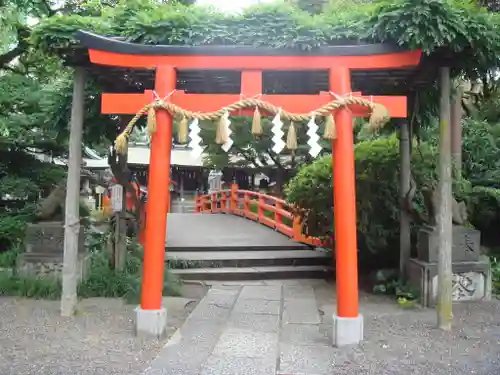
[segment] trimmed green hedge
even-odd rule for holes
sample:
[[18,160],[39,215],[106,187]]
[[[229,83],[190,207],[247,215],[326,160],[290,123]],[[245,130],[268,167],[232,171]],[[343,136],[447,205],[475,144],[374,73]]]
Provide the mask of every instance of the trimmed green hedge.
[[[360,261],[368,263],[382,261],[384,267],[398,264],[399,251],[400,177],[399,143],[395,135],[358,143],[355,147],[357,219],[358,231],[358,245],[361,252]],[[332,237],[333,233],[332,156],[326,156],[303,168],[289,184],[287,188],[287,197],[289,201],[303,208],[310,210],[306,223],[308,235]],[[435,164],[436,157],[433,149],[422,145],[419,152],[413,153],[413,175],[418,187],[434,185],[436,181]],[[419,210],[424,212],[423,199],[419,190],[417,191],[415,201]]]

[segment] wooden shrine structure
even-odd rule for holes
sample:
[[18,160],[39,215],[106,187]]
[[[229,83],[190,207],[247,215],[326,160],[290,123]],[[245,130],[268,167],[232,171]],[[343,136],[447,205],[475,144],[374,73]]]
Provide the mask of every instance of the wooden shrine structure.
[[[333,186],[335,226],[335,246],[337,293],[337,313],[334,332],[336,346],[362,341],[363,323],[358,306],[358,286],[353,122],[355,116],[369,117],[375,109],[375,105],[386,109],[391,118],[405,118],[407,114],[407,98],[403,96],[372,96],[370,92],[353,92],[352,76],[361,71],[368,73],[382,71],[388,76],[394,71],[414,68],[420,63],[421,51],[404,51],[398,47],[384,44],[364,45],[345,45],[324,47],[309,51],[285,50],[239,46],[191,46],[139,45],[80,31],[75,37],[87,49],[90,62],[94,65],[124,68],[128,70],[154,70],[154,86],[140,91],[121,93],[111,92],[102,94],[102,114],[140,115],[144,108],[155,109],[156,130],[152,136],[148,189],[149,193],[145,234],[145,248],[141,303],[137,311],[137,330],[159,335],[165,330],[166,314],[162,306],[162,297],[168,203],[169,199],[170,168],[173,128],[173,112],[183,110],[193,119],[200,114],[225,110],[228,114],[245,115],[254,114],[256,102],[265,115],[278,116],[282,109],[293,120],[293,113],[328,116],[324,109],[334,102],[336,106],[332,111],[336,126],[336,133],[332,140],[332,159],[334,163]],[[328,87],[322,92],[302,94],[283,94],[266,92],[262,81],[285,71],[321,71],[327,74]],[[193,71],[230,71],[240,73],[240,92],[230,93],[190,92],[183,89],[178,76]],[[243,99],[258,98],[236,109],[230,105]],[[279,109],[277,114],[268,108]],[[356,103],[345,98],[355,98]],[[322,108],[324,112],[314,112]]]

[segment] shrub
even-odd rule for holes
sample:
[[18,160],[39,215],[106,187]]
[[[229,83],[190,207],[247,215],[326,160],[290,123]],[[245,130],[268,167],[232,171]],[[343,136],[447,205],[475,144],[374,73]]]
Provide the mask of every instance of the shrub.
[[500,260],[495,257],[491,257],[491,262],[492,282],[492,290],[495,295],[500,295]]
[[484,121],[480,121],[471,119],[465,119],[462,124],[463,128],[463,146],[462,150],[463,168],[462,172],[465,178],[469,179],[474,185],[491,186],[499,187],[500,175],[500,124],[491,124]]
[[492,246],[496,246],[500,245],[500,240],[498,234],[498,229],[500,226],[500,189],[482,186],[474,186],[468,197],[468,206],[469,220],[474,227],[481,231],[481,242],[485,245]]
[[[383,267],[397,266],[399,255],[400,175],[399,141],[394,136],[359,142],[355,147],[358,247],[360,251],[360,262],[362,266],[368,264],[372,267],[385,266]],[[306,230],[310,235],[331,237],[333,233],[333,211],[332,160],[331,156],[326,156],[303,168],[289,184],[286,190],[288,201],[310,211],[304,219]],[[418,187],[436,185],[435,167],[436,157],[434,149],[423,144],[413,153],[412,168],[412,175]],[[419,211],[424,211],[423,198],[418,190],[414,200]]]
[[[90,273],[87,280],[79,286],[78,295],[85,298],[92,297],[115,297],[124,298],[130,303],[138,303],[140,294],[141,278],[143,251],[141,246],[130,240],[125,270],[117,271],[111,269],[109,263],[109,257],[107,253],[99,248],[91,253],[91,260]],[[164,275],[165,281],[163,294],[174,296],[180,295],[180,280],[170,272],[170,270],[166,265]]]
[[35,207],[33,204],[24,204],[24,201],[21,209],[4,212],[0,212],[0,253],[9,249],[24,239],[26,224],[33,220]]

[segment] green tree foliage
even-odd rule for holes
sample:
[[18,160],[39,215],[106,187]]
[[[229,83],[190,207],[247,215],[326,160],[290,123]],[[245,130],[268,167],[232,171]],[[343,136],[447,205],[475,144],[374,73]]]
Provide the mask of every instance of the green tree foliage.
[[[52,17],[57,11],[50,2],[14,1],[9,0],[2,3],[0,15],[0,187],[0,253],[24,239],[24,229],[26,222],[32,219],[34,204],[40,196],[46,196],[56,183],[60,182],[65,176],[65,168],[37,160],[33,154],[44,154],[48,157],[66,156],[69,133],[68,128],[72,95],[72,74],[71,69],[64,67],[59,56],[50,56],[33,46],[29,40],[32,20]],[[100,142],[104,138],[113,139],[117,120],[100,115],[99,103],[95,100],[97,89],[90,80],[87,86],[86,121],[84,138],[87,143]],[[57,12],[70,12],[70,7],[86,8],[80,4],[65,3],[66,8]]]
[[330,0],[316,0],[310,1],[312,0],[289,0],[290,3],[294,5],[298,8],[312,14],[318,14],[322,13],[324,9],[327,5],[329,1]]
[[106,9],[98,16],[62,15],[45,19],[37,28],[34,35],[34,42],[45,50],[54,51],[74,43],[73,33],[80,28],[102,33],[123,35],[130,41],[152,44],[182,44],[189,45],[212,44],[238,44],[309,49],[337,43],[341,40],[376,42],[391,41],[408,48],[422,48],[427,54],[444,48],[456,53],[461,53],[470,58],[455,63],[475,65],[479,62],[485,62],[480,68],[490,68],[497,64],[496,59],[499,47],[498,22],[497,17],[482,10],[473,3],[445,0],[402,0],[371,3],[349,1],[347,6],[342,7],[336,2],[331,5],[321,15],[310,15],[292,4],[280,2],[260,5],[248,8],[242,15],[223,15],[209,8],[176,6],[169,4],[154,4],[149,0],[117,1],[116,7]]
[[[206,151],[209,157],[205,160],[206,166],[221,168],[231,165],[260,169],[268,173],[272,173],[276,170],[286,174],[288,170],[294,170],[297,166],[310,163],[312,159],[308,152],[310,147],[307,144],[308,137],[306,134],[306,129],[305,124],[299,123],[296,124],[298,149],[293,153],[285,148],[279,155],[272,151],[273,145],[270,118],[264,117],[262,119],[263,135],[258,137],[251,135],[251,123],[252,119],[247,117],[231,117],[231,126],[233,133],[232,138],[235,142],[227,154],[222,150],[220,145],[215,144],[214,140],[216,131],[213,123],[201,123],[201,135],[203,142],[207,147]],[[331,146],[329,142],[325,141],[319,141],[325,152],[330,152]],[[286,137],[290,123],[287,122],[283,128]],[[319,132],[322,132],[321,127]]]
[[[399,225],[400,205],[399,172],[400,166],[398,142],[394,135],[390,137],[372,138],[360,142],[355,146],[358,236],[361,262],[376,267],[397,266],[399,252]],[[463,122],[463,179],[456,181],[454,190],[457,200],[464,200],[467,205],[470,224],[481,231],[483,244],[492,247],[499,246],[498,227],[500,223],[500,179],[499,172],[500,148],[499,135],[500,124],[465,118]],[[331,157],[324,157],[301,169],[287,187],[287,198],[293,203],[310,210],[306,223],[310,234],[330,238],[333,234],[333,210]],[[417,188],[415,203],[418,212],[425,214],[421,187],[437,185],[436,171],[437,121],[433,128],[428,129],[420,145],[415,145],[412,157],[412,172]],[[376,264],[377,259],[382,259],[384,264]],[[412,223],[414,232],[418,223]],[[383,258],[377,257],[383,254]]]
[[[500,223],[500,122],[494,122],[465,118],[462,122],[463,135],[462,158],[462,177],[471,183],[472,187],[463,198],[467,201],[470,222],[482,232],[482,244],[495,247],[500,244],[498,237],[498,223]],[[437,137],[437,122],[424,133],[425,142],[436,146],[438,142]]]
[[[318,47],[346,43],[392,42],[407,48],[420,48],[426,53],[446,57],[452,66],[454,74],[475,77],[482,76],[497,67],[500,48],[500,39],[498,16],[487,13],[472,2],[453,0],[386,0],[371,2],[360,0],[322,0],[312,1],[290,0],[254,6],[245,10],[242,15],[232,15],[222,14],[212,9],[194,5],[190,7],[168,3],[160,4],[151,0],[120,0],[111,7],[96,3],[94,13],[61,14],[44,19],[36,28],[30,40],[45,53],[64,54],[75,45],[74,32],[80,29],[108,35],[119,35],[132,42],[151,44],[186,45],[245,45],[312,50]],[[409,90],[418,91],[418,124],[425,124],[436,109],[436,86],[432,84],[428,87],[415,89],[409,85]],[[244,134],[237,143],[247,144]],[[266,150],[264,142],[255,147]],[[212,157],[220,159],[221,154],[213,153]],[[234,137],[241,137],[236,131]],[[239,154],[239,159],[247,157]]]

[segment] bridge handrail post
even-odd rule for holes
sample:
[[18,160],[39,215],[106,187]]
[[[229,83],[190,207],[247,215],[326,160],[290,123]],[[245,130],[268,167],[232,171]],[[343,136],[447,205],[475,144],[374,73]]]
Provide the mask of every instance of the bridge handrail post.
[[217,195],[217,193],[215,192],[213,192],[210,194],[211,198],[211,211],[212,213],[216,213],[218,208]]
[[250,210],[250,197],[247,191],[245,191],[244,194],[243,213],[245,217],[248,217],[248,213]]
[[220,191],[219,199],[220,201],[220,206],[221,212],[226,213],[228,209],[227,204],[228,197],[226,192],[227,191],[224,190]]
[[293,218],[293,226],[292,228],[293,232],[293,236],[294,240],[299,241],[299,242],[303,240],[305,236],[303,235],[302,230],[303,228],[301,219],[299,215],[295,214]]
[[258,205],[258,218],[259,222],[260,222],[264,221],[261,219],[265,218],[265,212],[264,208],[265,204],[265,198],[261,193],[258,197],[257,203]]
[[230,200],[230,211],[233,215],[238,210],[238,206],[239,194],[238,190],[239,188],[238,184],[234,183],[231,185]]
[[283,208],[281,201],[277,200],[275,200],[275,206],[276,210],[274,216],[274,218],[275,224],[280,225],[282,224],[282,216],[280,212],[277,210],[282,210]]
[[198,193],[195,198],[195,213],[200,213],[201,211],[202,200],[200,195]]

